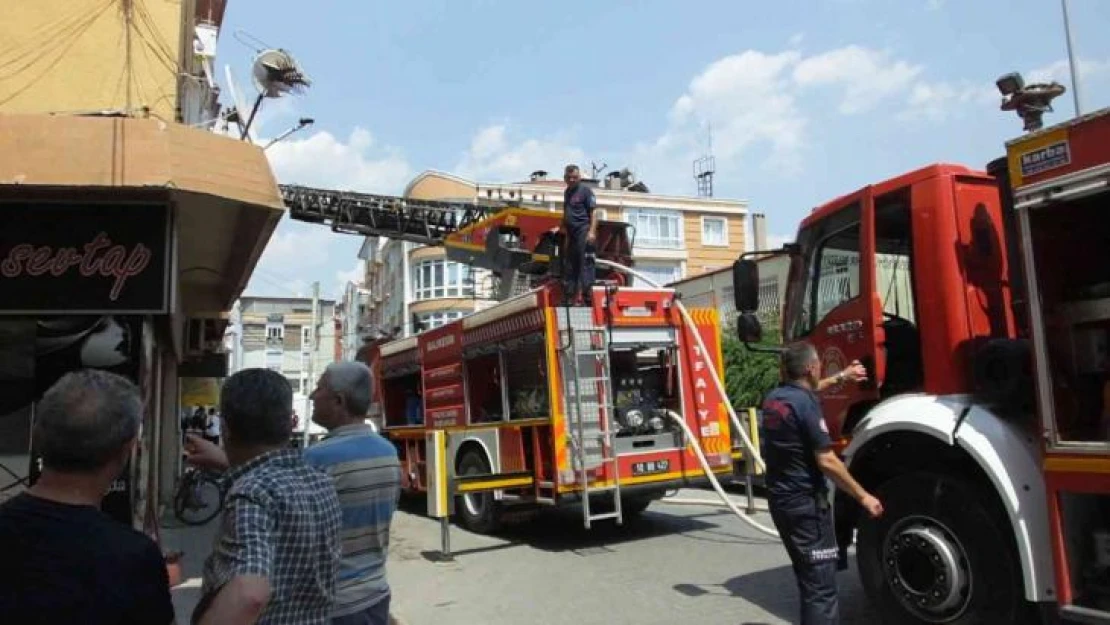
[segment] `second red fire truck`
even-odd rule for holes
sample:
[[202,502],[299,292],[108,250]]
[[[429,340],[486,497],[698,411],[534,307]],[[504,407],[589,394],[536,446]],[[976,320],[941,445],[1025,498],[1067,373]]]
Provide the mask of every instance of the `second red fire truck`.
[[[803,220],[795,243],[782,250],[792,258],[783,323],[785,339],[810,341],[817,347],[827,376],[858,358],[870,371],[870,383],[834,388],[823,397],[824,416],[854,475],[884,502],[885,514],[870,520],[841,492],[835,500],[838,541],[844,551],[855,541],[858,571],[867,592],[882,610],[882,623],[1025,623],[1061,615],[1076,622],[1110,623],[1110,295],[1110,265],[1102,258],[1110,244],[1110,108],[1041,130],[1040,116],[1063,90],[1058,84],[1025,86],[1016,74],[998,80],[1008,110],[1018,110],[1032,132],[1007,143],[1007,154],[982,172],[955,165],[931,165],[822,204]],[[758,268],[744,259],[736,264],[736,289],[743,339],[757,340]]]
[[[496,272],[504,285],[525,283],[525,291],[463,318],[408,337],[367,345],[358,355],[373,371],[371,416],[399,450],[406,492],[426,492],[429,457],[426,433],[437,430],[447,432],[447,464],[452,470],[458,523],[474,531],[489,532],[497,528],[505,512],[581,504],[585,524],[637,514],[669,490],[706,481],[699,450],[713,473],[730,474],[733,467],[729,415],[716,381],[724,373],[716,309],[695,309],[683,316],[673,288],[633,287],[626,273],[600,263],[591,306],[565,305],[559,279],[558,213],[510,206],[497,212],[476,207],[289,187],[284,189],[295,219],[328,223],[338,231],[386,236],[445,246],[447,258]],[[633,265],[628,224],[602,221],[598,232],[597,259],[625,266]]]

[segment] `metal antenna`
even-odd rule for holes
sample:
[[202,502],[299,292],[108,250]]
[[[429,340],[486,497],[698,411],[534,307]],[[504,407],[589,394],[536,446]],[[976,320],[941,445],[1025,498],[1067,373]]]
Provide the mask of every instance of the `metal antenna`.
[[707,123],[707,150],[706,154],[699,158],[694,160],[693,165],[693,173],[697,186],[699,197],[713,197],[713,180],[715,172],[715,158],[712,153],[712,136],[711,123]]

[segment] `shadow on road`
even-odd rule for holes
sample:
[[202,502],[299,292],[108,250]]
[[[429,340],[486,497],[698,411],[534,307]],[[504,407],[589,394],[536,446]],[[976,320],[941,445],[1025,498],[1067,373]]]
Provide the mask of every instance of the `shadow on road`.
[[766,544],[766,540],[730,533],[715,521],[723,512],[713,511],[691,515],[669,514],[665,505],[657,503],[639,516],[626,517],[621,527],[610,521],[595,522],[590,530],[583,526],[580,508],[572,507],[542,511],[530,521],[507,526],[496,536],[514,543],[520,543],[536,549],[554,552],[573,552],[582,555],[611,552],[617,545],[642,541],[665,536],[681,536],[696,541],[736,545]]
[[[729,579],[721,583],[689,583],[677,584],[673,587],[676,592],[692,598],[709,595],[723,595],[741,598],[788,622],[795,622],[798,617],[799,601],[794,574],[789,564],[778,567],[754,572]],[[879,622],[877,613],[869,603],[854,573],[848,571],[838,574],[841,620],[842,624],[870,625]]]

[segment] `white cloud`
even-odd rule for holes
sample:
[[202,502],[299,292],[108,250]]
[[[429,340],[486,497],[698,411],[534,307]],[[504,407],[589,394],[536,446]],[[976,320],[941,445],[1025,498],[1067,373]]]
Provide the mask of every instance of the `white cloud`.
[[377,146],[371,133],[364,128],[355,127],[345,143],[324,130],[303,139],[287,139],[270,147],[267,153],[280,183],[387,193],[398,193],[413,175],[408,162],[396,149]]
[[705,149],[707,121],[712,125],[714,155],[724,160],[736,160],[758,144],[770,145],[770,159],[785,163],[793,158],[801,145],[806,120],[797,106],[788,70],[802,58],[799,52],[789,51],[772,54],[749,50],[714,61],[690,82],[687,91],[676,100],[670,111],[668,129],[653,142],[639,147],[633,160],[655,166],[660,170],[651,174],[653,181],[664,174],[674,177],[680,170],[666,163],[683,162],[682,173],[687,169],[686,163]]
[[972,109],[979,110],[992,106],[997,107],[1000,100],[997,90],[991,85],[977,84],[968,82],[954,83],[941,81],[933,82],[922,81],[914,85],[909,96],[906,109],[899,113],[898,118],[906,120],[919,120],[942,121],[955,111]]
[[[961,111],[990,109],[996,111],[1002,99],[993,81],[974,82],[965,80],[960,82],[944,81],[920,81],[914,84],[907,101],[907,108],[899,114],[899,119],[924,119],[932,121],[940,121]],[[1066,85],[1071,85],[1068,60],[1062,59],[1022,73],[1026,84],[1056,81]],[[1110,59],[1104,60],[1081,59],[1077,64],[1081,80],[1099,80],[1110,73]]]
[[[279,183],[392,194],[399,193],[413,174],[408,162],[396,150],[377,146],[369,130],[357,126],[344,142],[327,132],[319,132],[305,138],[289,138],[270,147],[267,154]],[[320,281],[322,297],[335,297],[341,294],[341,287],[354,272],[340,269],[355,263],[362,238],[357,236],[333,233],[328,227],[296,221],[287,216],[282,219],[262,255],[248,289],[251,295],[309,296],[311,282]]]
[[883,99],[903,93],[922,71],[923,67],[892,58],[888,52],[851,45],[804,59],[794,67],[793,78],[797,84],[804,87],[834,85],[843,89],[843,96],[838,110],[844,114],[855,114],[871,109]]
[[[1049,64],[1029,71],[1024,77],[1026,84],[1055,81],[1067,85],[1071,85],[1070,67],[1067,59],[1062,59]],[[1080,80],[1096,78],[1110,71],[1110,59],[1101,60],[1081,59],[1077,63],[1077,68]]]
[[791,48],[796,48],[801,45],[805,38],[805,33],[799,32],[791,36],[789,40],[789,44]]
[[[921,67],[893,57],[889,52],[852,45],[807,56],[795,48],[776,52],[749,50],[714,61],[692,79],[685,93],[677,97],[669,112],[667,129],[653,141],[638,145],[629,160],[647,166],[643,174],[663,188],[689,188],[689,162],[706,151],[707,123],[712,127],[713,151],[718,160],[718,172],[731,167],[737,170],[742,162],[747,170],[762,166],[786,175],[800,169],[810,121],[803,102],[816,89],[830,89],[838,94],[840,114],[857,114],[879,105],[883,100],[904,100],[910,97],[910,87],[923,71]],[[798,34],[791,40],[795,47],[803,38]]]
[[481,129],[473,136],[470,146],[455,167],[454,172],[460,175],[481,181],[518,181],[526,179],[531,172],[541,168],[550,171],[561,171],[563,165],[570,162],[584,163],[584,151],[572,144],[569,133],[562,133],[543,138],[522,138],[512,137],[507,124],[496,124]]

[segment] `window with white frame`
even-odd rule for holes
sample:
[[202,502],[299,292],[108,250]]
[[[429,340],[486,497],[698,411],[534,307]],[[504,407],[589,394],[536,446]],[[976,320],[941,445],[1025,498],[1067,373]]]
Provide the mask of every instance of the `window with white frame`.
[[284,326],[281,324],[268,323],[266,329],[266,346],[268,351],[276,351],[280,353],[284,346]]
[[422,324],[424,329],[430,329],[437,328],[462,317],[466,313],[456,310],[447,310],[445,311],[438,311],[418,314],[417,319]]
[[415,300],[457,297],[474,297],[474,288],[470,266],[442,259],[431,259],[415,263],[412,270],[413,276],[413,295]]
[[681,212],[673,210],[636,208],[625,210],[626,221],[634,227],[635,246],[640,247],[675,249],[680,249],[684,248],[682,230],[682,216]]
[[723,217],[716,217],[702,216],[702,244],[709,246],[728,246],[727,218]]
[[[681,271],[681,266],[677,263],[647,263],[637,262],[634,267],[635,271],[642,274],[656,285],[663,286],[682,278]],[[655,286],[637,278],[634,281],[633,286],[642,287],[650,287]]]
[[302,330],[301,344],[303,352],[311,351],[312,329],[310,326],[302,326],[301,330]]

